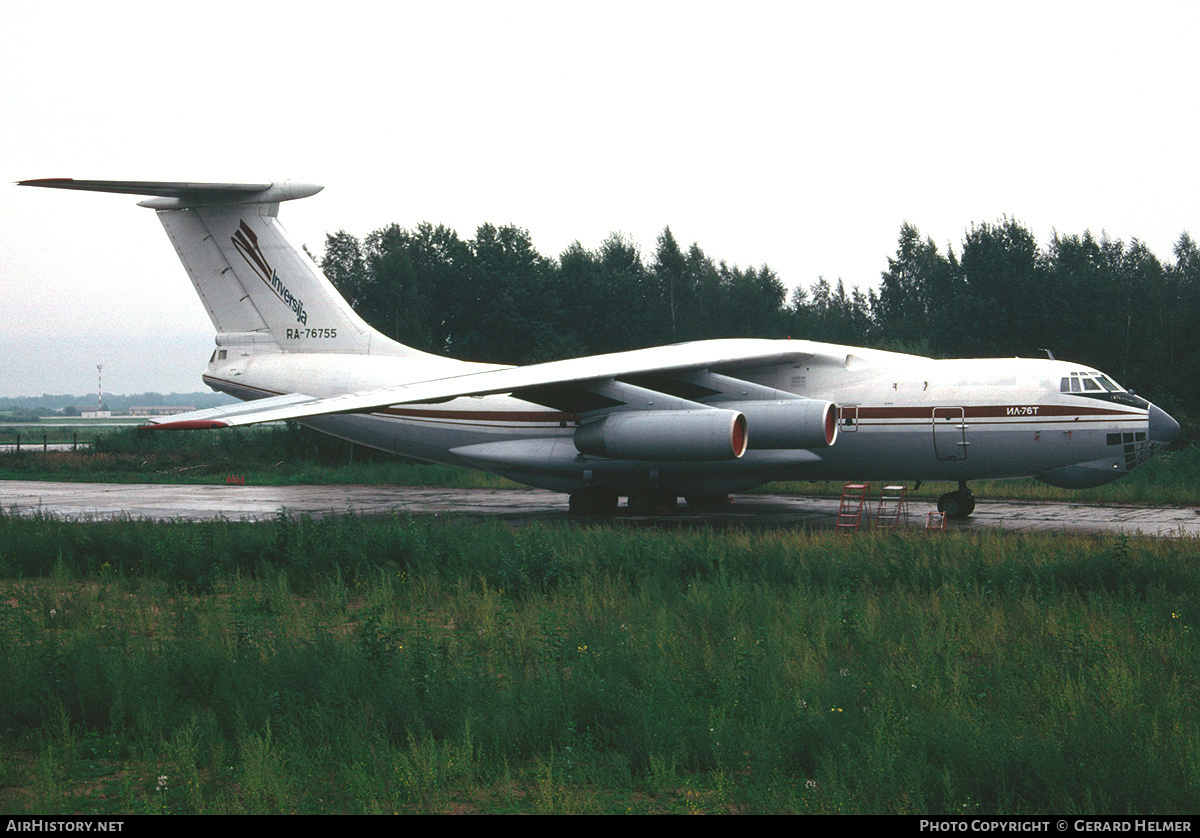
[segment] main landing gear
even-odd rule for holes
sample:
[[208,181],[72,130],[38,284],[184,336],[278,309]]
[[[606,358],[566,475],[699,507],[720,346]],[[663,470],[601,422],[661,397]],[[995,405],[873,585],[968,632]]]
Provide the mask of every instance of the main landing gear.
[[973,513],[976,504],[975,497],[964,481],[960,481],[958,490],[942,495],[938,502],[938,511],[945,513],[949,519],[960,520],[967,518]]
[[590,486],[570,493],[569,498],[569,510],[571,514],[584,515],[610,516],[615,514],[618,506],[618,496],[615,490],[600,486]]

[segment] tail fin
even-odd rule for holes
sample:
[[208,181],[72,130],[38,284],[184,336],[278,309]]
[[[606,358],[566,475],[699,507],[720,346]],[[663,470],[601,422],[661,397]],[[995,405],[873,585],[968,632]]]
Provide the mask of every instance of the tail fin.
[[320,186],[287,182],[272,184],[213,184],[45,179],[22,181],[22,185],[154,196],[139,203],[156,211],[216,329],[218,344],[254,345],[291,352],[325,352],[388,355],[421,355],[425,354],[391,340],[370,327],[350,307],[307,254],[293,243],[277,219],[279,202],[311,196],[321,190]]

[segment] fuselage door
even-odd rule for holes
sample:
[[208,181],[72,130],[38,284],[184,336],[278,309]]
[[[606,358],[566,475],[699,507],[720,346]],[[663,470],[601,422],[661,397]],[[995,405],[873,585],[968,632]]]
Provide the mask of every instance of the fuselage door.
[[839,411],[839,433],[848,433],[857,431],[858,427],[858,405],[840,405],[838,409]]
[[965,418],[965,409],[961,407],[938,407],[933,409],[933,431],[935,455],[940,460],[962,460],[967,458],[968,443],[966,435],[967,429]]

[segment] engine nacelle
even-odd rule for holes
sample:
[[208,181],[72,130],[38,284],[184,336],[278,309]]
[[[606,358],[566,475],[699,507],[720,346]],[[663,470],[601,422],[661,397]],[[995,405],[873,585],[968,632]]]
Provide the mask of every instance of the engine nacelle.
[[717,461],[740,458],[745,451],[747,443],[747,419],[740,412],[726,409],[705,409],[701,410],[652,410],[615,413],[580,426],[574,434],[575,447],[583,454],[616,459],[663,461]]
[[750,447],[756,450],[777,449],[809,449],[829,447],[835,443],[838,433],[838,412],[834,403],[813,399],[796,399],[776,401],[755,401],[723,404],[723,407],[737,410],[746,416],[750,435]]

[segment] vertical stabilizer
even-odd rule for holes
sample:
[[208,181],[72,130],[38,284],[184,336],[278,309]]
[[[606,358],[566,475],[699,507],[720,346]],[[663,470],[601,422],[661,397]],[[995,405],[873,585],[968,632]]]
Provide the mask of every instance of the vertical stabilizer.
[[322,187],[306,184],[205,184],[129,181],[88,181],[67,179],[25,180],[21,185],[153,196],[139,204],[155,209],[215,327],[219,343],[236,343],[292,352],[344,353],[417,356],[426,354],[399,344],[376,331],[358,316],[311,259],[289,236],[277,219],[279,202],[316,194]]
[[294,245],[276,218],[277,203],[158,210],[159,217],[219,333],[230,335],[269,335],[283,351],[310,351],[370,354],[373,342],[392,343],[374,331],[355,313],[303,250]]

